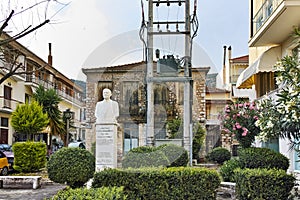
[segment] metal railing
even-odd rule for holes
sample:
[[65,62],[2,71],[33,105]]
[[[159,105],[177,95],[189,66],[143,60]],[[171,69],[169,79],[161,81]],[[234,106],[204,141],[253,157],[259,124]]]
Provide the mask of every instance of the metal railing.
[[3,109],[1,110],[5,109],[9,111],[11,111],[15,110],[18,104],[22,102],[18,102],[17,100],[10,99],[6,99],[2,96],[1,98],[0,96],[0,109]]
[[267,20],[272,14],[276,9],[284,0],[265,0],[265,1],[255,15],[252,20],[253,26],[253,30],[255,34],[260,28]]
[[81,96],[79,97],[76,95],[75,94],[72,96],[68,94],[62,89],[60,89],[56,88],[54,83],[48,80],[44,80],[39,78],[34,75],[27,75],[26,78],[26,82],[30,82],[36,85],[40,85],[44,86],[45,89],[54,89],[56,90],[58,95],[63,98],[73,102],[80,105],[84,103],[83,101],[83,97]]

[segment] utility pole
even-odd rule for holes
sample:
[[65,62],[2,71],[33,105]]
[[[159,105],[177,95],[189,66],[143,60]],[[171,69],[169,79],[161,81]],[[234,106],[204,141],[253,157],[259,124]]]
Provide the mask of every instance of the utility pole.
[[[154,144],[155,135],[154,130],[154,97],[153,84],[163,82],[180,82],[184,84],[184,102],[183,109],[184,107],[183,116],[183,147],[189,152],[190,158],[190,166],[192,163],[192,113],[192,97],[193,89],[192,91],[191,54],[191,31],[190,8],[189,0],[148,0],[148,13],[147,36],[147,73],[146,77],[147,87],[147,117],[146,140],[146,144],[150,146]],[[184,35],[184,55],[181,56],[184,59],[183,76],[156,76],[153,72],[153,47],[155,36],[160,36],[162,35],[166,36],[177,35]],[[153,9],[155,5],[156,7],[163,6],[172,6],[172,8],[176,7],[184,10],[184,19],[172,19],[165,21],[161,20],[153,21]],[[176,29],[160,30],[155,31],[153,25],[160,26],[176,26]],[[183,29],[182,31],[179,27]]]

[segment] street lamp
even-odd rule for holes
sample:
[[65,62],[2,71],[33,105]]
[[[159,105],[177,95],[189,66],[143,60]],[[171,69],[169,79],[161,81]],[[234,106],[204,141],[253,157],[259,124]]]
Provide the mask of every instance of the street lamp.
[[72,119],[73,112],[71,112],[69,108],[67,109],[63,112],[63,116],[66,120],[66,130],[67,134],[66,139],[66,144],[68,147],[69,139],[69,127],[70,119]]

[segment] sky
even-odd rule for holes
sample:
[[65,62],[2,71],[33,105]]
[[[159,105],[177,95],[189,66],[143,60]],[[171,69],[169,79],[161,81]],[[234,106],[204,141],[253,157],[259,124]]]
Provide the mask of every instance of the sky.
[[[61,0],[59,1],[51,1],[52,4],[45,7],[43,4],[39,9],[35,9],[29,13],[30,17],[23,16],[19,21],[24,27],[24,23],[37,23],[32,20],[40,22],[45,18],[50,18],[50,23],[19,41],[41,58],[47,61],[48,51],[48,43],[52,43],[53,66],[59,71],[64,74],[69,78],[76,79],[85,80],[85,76],[82,74],[81,67],[85,68],[133,63],[143,60],[143,46],[138,33],[140,29],[142,21],[142,1],[144,8],[146,21],[148,20],[147,11],[148,1],[144,0],[111,0],[107,1],[95,0]],[[232,46],[232,57],[237,57],[249,54],[247,44],[249,36],[248,1],[234,0],[191,0],[191,5],[197,4],[197,10],[196,12],[199,23],[197,35],[193,40],[193,51],[192,58],[197,66],[211,66],[211,73],[220,71],[223,63],[223,45]],[[155,48],[161,49],[161,54],[172,54],[182,56],[182,40],[181,36],[175,37],[160,36],[155,39]],[[165,19],[170,20],[175,18],[181,19],[183,15],[182,9],[177,6],[168,7],[161,5],[154,8],[154,20],[160,20]],[[23,9],[27,5],[22,5],[23,1],[17,0],[13,0],[16,4],[15,9]],[[14,27],[10,27],[11,30],[19,26],[16,18],[14,21]],[[3,14],[3,5],[0,5]],[[40,14],[36,19],[36,13]]]

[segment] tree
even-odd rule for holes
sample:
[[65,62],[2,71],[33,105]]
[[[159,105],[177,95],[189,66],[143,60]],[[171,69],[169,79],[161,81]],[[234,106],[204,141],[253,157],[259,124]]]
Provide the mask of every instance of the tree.
[[[44,0],[34,1],[29,0],[20,2],[18,1],[4,1],[0,3],[0,9],[1,7],[0,16],[0,69],[5,73],[0,79],[0,84],[2,84],[5,80],[14,75],[27,74],[31,74],[35,71],[28,71],[24,70],[25,68],[24,62],[20,62],[24,55],[22,55],[21,51],[17,49],[12,47],[12,42],[13,42],[35,32],[42,27],[50,23],[50,19],[52,20],[55,15],[63,8],[69,4],[63,4],[55,0]],[[30,19],[30,24],[25,24],[24,19]],[[56,7],[54,7],[55,12],[50,12],[52,5]],[[10,36],[6,33],[9,32],[13,34],[13,36]],[[46,66],[42,66],[39,70]],[[44,12],[42,17],[41,12]],[[50,13],[51,17],[48,17]]]
[[37,102],[33,101],[32,103],[19,104],[16,109],[16,110],[12,112],[12,116],[11,121],[12,126],[17,132],[18,133],[25,133],[27,136],[27,140],[32,139],[33,139],[33,135],[36,134],[41,131],[46,127],[49,122],[47,114],[43,113],[43,108]]
[[45,90],[45,88],[41,85],[40,84],[36,91],[33,95],[34,99],[43,107],[43,113],[47,114],[49,119],[49,123],[47,124],[50,128],[50,148],[52,145],[52,136],[55,135],[60,135],[63,140],[65,140],[64,134],[65,132],[64,126],[65,127],[64,123],[62,119],[62,114],[58,107],[58,105],[62,100],[58,95],[55,90],[51,88],[52,89]]

